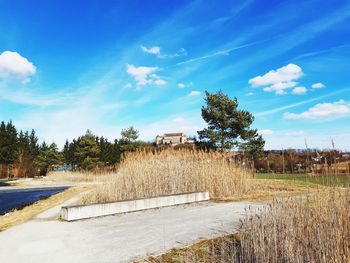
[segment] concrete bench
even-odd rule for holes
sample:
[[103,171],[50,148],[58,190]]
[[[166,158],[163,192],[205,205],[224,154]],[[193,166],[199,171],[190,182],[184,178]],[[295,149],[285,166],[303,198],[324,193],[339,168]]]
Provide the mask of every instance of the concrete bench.
[[67,221],[71,221],[83,219],[117,214],[138,211],[143,210],[163,207],[198,202],[205,201],[209,201],[209,192],[195,192],[197,193],[175,194],[177,195],[162,196],[150,198],[140,199],[121,201],[116,202],[100,203],[88,205],[84,205],[66,206],[61,208],[61,219]]

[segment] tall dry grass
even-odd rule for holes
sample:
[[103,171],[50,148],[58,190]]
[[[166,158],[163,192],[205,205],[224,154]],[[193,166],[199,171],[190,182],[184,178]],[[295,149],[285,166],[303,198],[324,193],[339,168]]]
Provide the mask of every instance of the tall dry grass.
[[91,183],[102,182],[111,174],[109,173],[96,173],[81,171],[52,171],[48,173],[48,175],[43,179],[50,182],[51,183]]
[[303,199],[297,198],[286,201],[274,202],[258,215],[247,219],[243,231],[240,235],[233,235],[200,243],[188,248],[172,251],[157,258],[152,258],[146,261],[156,263],[184,262],[189,263],[199,262],[268,263],[350,263],[350,190],[335,188]]
[[139,152],[129,153],[119,166],[118,172],[110,176],[108,180],[103,184],[97,186],[95,190],[86,195],[82,198],[81,203],[85,203],[103,202],[120,200],[151,197],[164,195],[200,191],[209,191],[212,197],[223,197],[243,193],[248,189],[248,178],[252,178],[253,170],[249,167],[244,166],[241,162],[235,161],[230,154],[214,152],[202,152],[187,150],[179,150],[167,149],[167,150],[151,152]]
[[294,263],[309,262],[311,263],[350,262],[350,190],[335,188],[328,191],[308,197],[307,200],[293,199],[287,202],[281,201],[269,206],[265,212],[248,220],[245,233],[240,240],[240,249],[234,254],[239,255],[235,262],[287,262]]

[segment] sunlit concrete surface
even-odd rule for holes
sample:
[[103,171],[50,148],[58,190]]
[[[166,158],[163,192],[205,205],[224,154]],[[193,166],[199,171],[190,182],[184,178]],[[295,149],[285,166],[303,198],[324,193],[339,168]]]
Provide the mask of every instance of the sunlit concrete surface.
[[249,209],[257,209],[260,205],[244,202],[219,203],[211,202],[176,206],[92,219],[70,222],[59,221],[55,219],[61,207],[56,207],[43,213],[33,220],[0,233],[0,262],[48,262],[53,263],[72,262],[76,263],[101,262],[127,262],[153,254],[158,254],[175,247],[187,245],[200,240],[224,235],[236,231],[241,225],[241,220],[245,219]]

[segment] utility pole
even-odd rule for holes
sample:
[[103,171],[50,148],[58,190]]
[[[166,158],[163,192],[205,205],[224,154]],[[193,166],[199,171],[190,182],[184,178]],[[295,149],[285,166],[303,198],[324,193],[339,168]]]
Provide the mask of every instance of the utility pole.
[[310,171],[309,166],[309,151],[307,141],[305,137],[305,145],[307,153],[306,160],[306,165],[305,172],[308,173],[309,169]]
[[338,169],[336,157],[335,144],[333,139],[333,137],[331,141],[333,150],[332,152],[333,156],[333,160],[334,172],[337,176],[338,174]]
[[282,166],[283,174],[285,174],[285,166],[284,151],[283,146],[281,146],[282,150]]

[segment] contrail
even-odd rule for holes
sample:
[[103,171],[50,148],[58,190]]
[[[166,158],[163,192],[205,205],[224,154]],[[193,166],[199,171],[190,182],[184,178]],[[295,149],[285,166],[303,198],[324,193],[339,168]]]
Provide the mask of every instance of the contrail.
[[230,52],[241,49],[247,47],[253,46],[270,40],[272,39],[263,39],[265,40],[261,40],[246,44],[238,46],[233,47],[228,49],[223,50],[214,52],[206,55],[194,58],[180,62],[177,63],[173,65],[164,68],[169,68],[186,64],[202,60],[217,56],[222,55],[229,55]]

